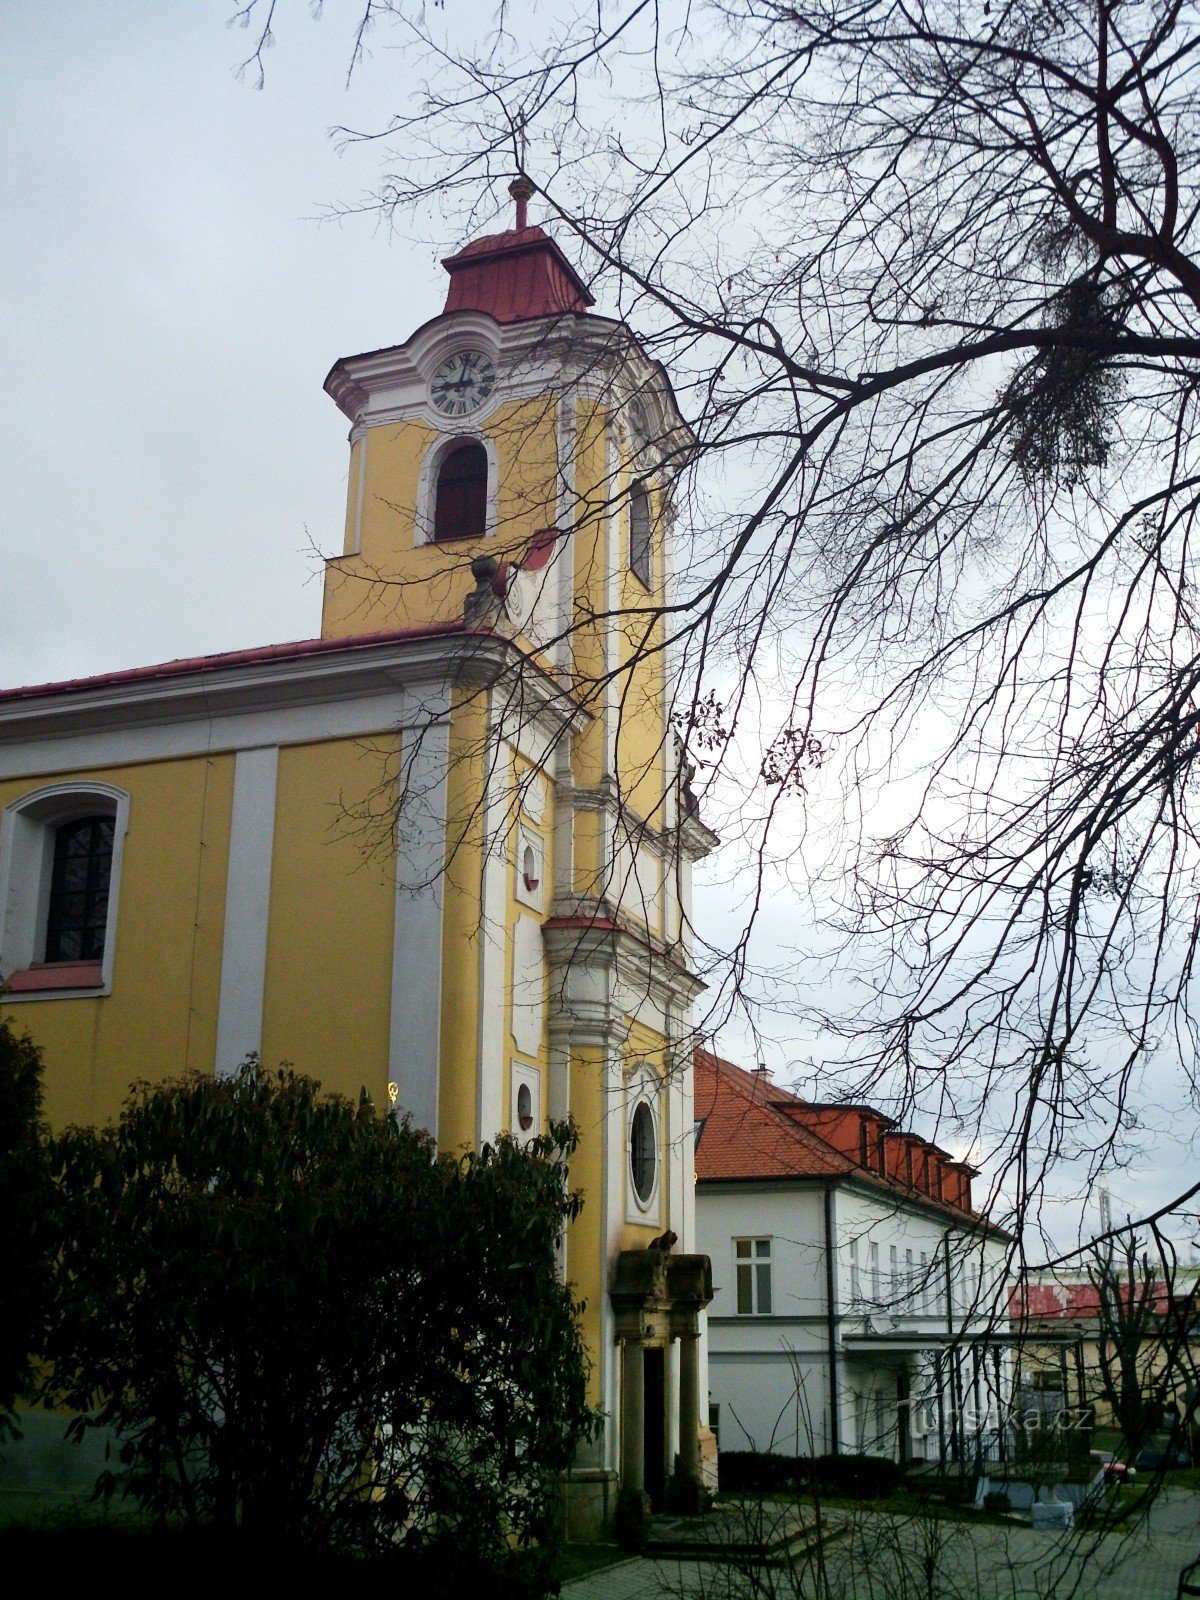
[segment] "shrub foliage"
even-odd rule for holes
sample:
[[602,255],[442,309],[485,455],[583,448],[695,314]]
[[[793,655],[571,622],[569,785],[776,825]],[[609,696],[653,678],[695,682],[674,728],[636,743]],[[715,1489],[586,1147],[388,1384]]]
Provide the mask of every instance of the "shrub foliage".
[[266,1073],[251,1062],[233,1079],[200,1077],[135,1088],[116,1127],[72,1130],[49,1145],[61,1211],[61,1252],[47,1352],[53,1375],[47,1397],[78,1412],[77,1428],[110,1425],[120,1438],[119,1469],[102,1487],[125,1486],[151,1511],[200,1526],[286,1534],[362,1549],[452,1541],[481,1552],[547,1535],[555,1476],[592,1425],[576,1302],[556,1269],[556,1244],[581,1201],[568,1187],[567,1163],[576,1139],[568,1124],[522,1146],[507,1138],[462,1159],[438,1155],[427,1136],[362,1102],[357,1109],[288,1069]]
[[721,1451],[719,1466],[722,1490],[752,1494],[770,1494],[798,1490],[805,1493],[867,1500],[888,1499],[902,1481],[903,1469],[894,1460],[863,1454],[823,1455],[813,1458],[761,1452]]
[[16,1429],[14,1407],[31,1377],[30,1356],[37,1344],[46,1288],[49,1242],[47,1180],[43,1156],[41,1053],[26,1034],[18,1034],[7,1020],[0,1020],[0,1439]]

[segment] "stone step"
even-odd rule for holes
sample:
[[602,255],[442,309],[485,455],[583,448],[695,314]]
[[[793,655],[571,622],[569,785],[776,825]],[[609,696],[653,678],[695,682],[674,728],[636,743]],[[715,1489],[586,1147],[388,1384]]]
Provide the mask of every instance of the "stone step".
[[701,1561],[728,1561],[762,1566],[782,1564],[808,1558],[841,1534],[843,1528],[823,1517],[819,1523],[810,1511],[794,1506],[752,1508],[749,1513],[737,1505],[722,1505],[699,1517],[655,1516],[651,1519],[645,1551],[646,1557]]

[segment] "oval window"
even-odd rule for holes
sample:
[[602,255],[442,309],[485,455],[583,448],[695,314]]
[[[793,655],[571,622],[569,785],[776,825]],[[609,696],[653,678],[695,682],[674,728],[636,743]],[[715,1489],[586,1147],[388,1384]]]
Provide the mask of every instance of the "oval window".
[[532,893],[537,890],[540,880],[536,854],[532,846],[527,844],[524,848],[522,855],[522,873],[524,885],[527,892]]
[[649,1104],[643,1100],[637,1106],[633,1115],[630,1138],[630,1162],[631,1178],[636,1196],[643,1205],[648,1203],[654,1191],[656,1177],[657,1157],[654,1117]]
[[527,1131],[532,1127],[533,1119],[532,1097],[530,1087],[526,1084],[521,1084],[518,1091],[517,1102],[518,1125],[522,1131]]

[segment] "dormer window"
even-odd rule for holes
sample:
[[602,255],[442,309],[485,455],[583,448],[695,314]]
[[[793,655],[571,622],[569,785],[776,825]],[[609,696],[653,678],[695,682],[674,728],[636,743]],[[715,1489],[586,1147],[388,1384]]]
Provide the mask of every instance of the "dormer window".
[[638,485],[630,493],[630,539],[629,560],[630,570],[648,590],[652,588],[651,553],[651,521],[649,496],[644,487]]
[[437,541],[483,537],[486,530],[488,475],[488,458],[484,445],[472,439],[453,447],[443,458],[438,473],[435,498],[434,537]]

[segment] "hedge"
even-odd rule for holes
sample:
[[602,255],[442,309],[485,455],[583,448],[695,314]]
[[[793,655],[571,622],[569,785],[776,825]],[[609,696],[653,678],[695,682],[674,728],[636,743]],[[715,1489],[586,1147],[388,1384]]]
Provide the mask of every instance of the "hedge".
[[759,1494],[796,1490],[866,1500],[889,1498],[902,1480],[903,1472],[899,1464],[890,1459],[863,1454],[824,1455],[814,1458],[755,1452],[722,1451],[719,1457],[720,1486],[724,1491]]

